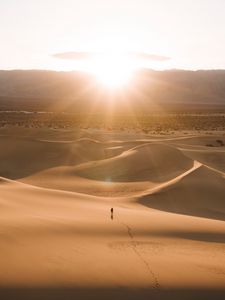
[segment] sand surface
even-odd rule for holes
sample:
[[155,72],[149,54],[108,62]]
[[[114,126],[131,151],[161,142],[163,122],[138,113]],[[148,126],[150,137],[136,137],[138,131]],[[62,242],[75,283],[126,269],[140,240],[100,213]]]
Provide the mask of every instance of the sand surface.
[[[67,130],[6,128],[0,130],[0,299],[224,299],[225,295],[225,147],[219,147],[216,143],[217,138],[225,141],[225,135],[208,136],[195,134],[186,136],[141,136],[134,133],[108,132],[90,130],[74,131]],[[112,219],[110,212],[111,206],[115,209]],[[207,147],[210,143],[216,146]]]

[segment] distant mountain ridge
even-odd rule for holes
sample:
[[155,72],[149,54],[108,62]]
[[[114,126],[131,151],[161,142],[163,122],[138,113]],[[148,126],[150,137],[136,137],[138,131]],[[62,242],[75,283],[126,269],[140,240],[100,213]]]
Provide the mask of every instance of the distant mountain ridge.
[[[39,70],[14,70],[10,71],[0,71],[0,110],[15,110],[19,109],[28,110],[57,110],[79,112],[85,110],[89,104],[97,103],[97,109],[101,109],[108,103],[105,100],[109,95],[108,91],[98,85],[95,78],[89,74],[78,71],[68,72],[45,71]],[[119,98],[115,105],[120,107],[120,109],[125,109],[128,102],[132,103],[135,109],[149,109],[153,107],[185,106],[207,106],[212,107],[225,106],[225,70],[206,70],[192,71],[178,70],[156,71],[147,69],[143,69],[135,73],[131,83],[127,87],[114,92],[113,97]]]

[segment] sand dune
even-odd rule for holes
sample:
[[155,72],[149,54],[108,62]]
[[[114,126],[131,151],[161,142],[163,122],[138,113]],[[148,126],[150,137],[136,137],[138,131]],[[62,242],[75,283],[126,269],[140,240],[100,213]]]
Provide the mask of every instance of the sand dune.
[[[162,144],[156,144],[147,144],[139,146],[125,152],[118,156],[105,160],[83,164],[78,166],[74,169],[74,173],[87,178],[105,181],[144,181],[146,180],[151,181],[162,181],[175,175],[181,173],[189,168],[193,165],[193,161],[184,156],[179,150]],[[165,155],[167,159],[164,162]]]
[[143,204],[149,206],[149,207],[176,213],[191,215],[209,218],[213,218],[221,220],[225,220],[225,189],[224,185],[225,175],[212,170],[204,166],[202,166],[179,180],[173,184],[165,187],[152,194],[143,196],[139,201]]
[[197,160],[203,164],[210,167],[222,172],[225,172],[225,149],[223,150],[211,151],[213,150],[192,150],[182,149],[183,153],[189,157],[195,160]]
[[[222,165],[224,160],[223,147],[210,149],[203,145],[202,138],[174,137],[146,137],[135,141],[135,136],[124,132],[122,135],[103,132],[100,140],[98,132],[85,132],[73,134],[67,131],[54,131],[48,130],[33,134],[32,129],[22,132],[15,137],[0,136],[0,218],[0,267],[5,272],[0,272],[0,299],[7,299],[163,299],[223,299],[225,294],[224,280],[225,268],[225,176]],[[110,208],[114,206],[114,215],[111,219]]]
[[61,141],[43,140],[33,139],[25,137],[20,138],[20,137],[14,138],[5,136],[7,137],[0,137],[0,152],[1,176],[16,179],[32,174],[38,171],[47,169],[52,167],[64,165],[75,165],[84,162],[106,158],[114,154],[113,149],[107,150],[108,146],[94,140],[88,139],[80,139],[73,141]]
[[[193,166],[193,161],[183,155],[181,151],[166,145],[153,143],[151,144],[146,144],[133,148],[111,158],[80,164],[74,167],[59,167],[48,169],[25,178],[20,181],[43,187],[82,192],[81,193],[105,196],[126,196],[137,195],[143,191],[147,190],[156,186],[160,183],[173,178],[181,174]],[[164,160],[165,155],[167,159],[165,163]]]

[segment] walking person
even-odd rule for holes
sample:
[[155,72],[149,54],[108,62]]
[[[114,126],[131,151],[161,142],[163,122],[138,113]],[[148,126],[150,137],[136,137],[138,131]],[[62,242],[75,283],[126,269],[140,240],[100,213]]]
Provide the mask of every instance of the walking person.
[[113,221],[113,212],[114,212],[112,207],[111,210],[111,218]]

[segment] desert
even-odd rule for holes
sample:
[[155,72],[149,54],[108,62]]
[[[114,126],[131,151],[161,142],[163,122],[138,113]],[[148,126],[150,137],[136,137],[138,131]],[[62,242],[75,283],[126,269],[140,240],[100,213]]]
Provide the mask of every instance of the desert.
[[[31,299],[61,299],[78,297],[80,299],[103,299],[108,298],[145,299],[149,297],[153,299],[178,299],[191,297],[191,299],[212,299],[214,294],[219,299],[224,297],[225,251],[225,215],[224,154],[225,150],[223,146],[207,147],[208,142],[217,145],[216,140],[225,140],[225,135],[188,135],[152,136],[144,134],[138,138],[135,133],[85,129],[81,130],[18,128],[9,126],[1,129],[0,143],[1,189],[1,233],[0,237],[1,255],[0,293],[2,298]],[[113,207],[113,216],[109,213]],[[8,135],[10,129],[14,134]]]
[[41,0],[0,0],[0,300],[225,300],[225,17],[225,0]]

